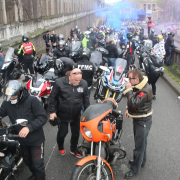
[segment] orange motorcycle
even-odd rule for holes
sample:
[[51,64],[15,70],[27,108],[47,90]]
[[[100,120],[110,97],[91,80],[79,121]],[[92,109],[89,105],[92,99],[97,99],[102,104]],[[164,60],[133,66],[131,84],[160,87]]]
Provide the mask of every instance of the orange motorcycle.
[[117,104],[115,100],[110,98],[106,98],[102,103],[95,104],[88,107],[84,113],[81,119],[80,126],[80,130],[84,139],[81,145],[78,147],[78,151],[85,157],[78,161],[71,177],[71,180],[114,180],[113,172],[110,165],[114,165],[117,159],[122,159],[126,157],[126,153],[121,147],[120,143],[120,139],[122,132],[123,115],[120,112],[116,110]]

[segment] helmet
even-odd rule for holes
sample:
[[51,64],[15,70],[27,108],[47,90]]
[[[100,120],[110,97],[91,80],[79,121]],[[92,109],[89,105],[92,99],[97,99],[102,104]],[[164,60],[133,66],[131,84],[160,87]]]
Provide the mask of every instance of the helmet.
[[170,32],[166,33],[169,35],[170,35]]
[[[5,93],[6,97],[6,101],[11,101],[11,104],[17,104],[21,98],[22,96],[22,85],[19,81],[15,80],[12,80],[11,82],[10,80],[6,86],[6,90]],[[12,95],[13,96],[17,96],[17,98],[11,100]]]
[[133,35],[131,32],[128,32],[127,34],[127,38],[128,40],[132,39]]
[[152,28],[151,33],[154,33],[156,31],[153,29]]
[[166,34],[165,30],[163,30],[161,31],[162,35],[165,35]]
[[84,48],[83,47],[82,52],[81,56],[83,60],[83,57],[87,58],[89,60],[91,55],[90,50],[88,48]]
[[2,50],[2,45],[0,43],[0,53]]
[[162,35],[158,35],[157,38],[160,43],[163,39],[163,36]]
[[55,62],[54,67],[55,71],[55,75],[56,73],[59,74],[64,68],[64,64],[62,60],[60,59],[56,59]]
[[172,35],[174,38],[175,34],[173,31],[169,33],[171,34],[169,35]]
[[79,28],[77,32],[80,34],[80,30]]
[[59,42],[59,46],[62,45],[64,46],[58,48],[62,51],[63,50],[65,45],[65,41],[64,40],[60,40]]
[[105,41],[103,40],[99,40],[98,45],[102,47],[105,47],[106,45]]
[[84,35],[85,35],[86,38],[89,38],[89,34],[92,32],[88,31],[85,31]]
[[155,37],[159,36],[157,35],[159,34],[155,34]]
[[151,16],[148,16],[149,19],[151,19]]
[[23,35],[22,37],[22,41],[25,43],[26,42],[28,42],[29,38],[27,35]]
[[59,35],[59,39],[62,38],[60,39],[64,40],[64,36],[65,35],[61,34]]

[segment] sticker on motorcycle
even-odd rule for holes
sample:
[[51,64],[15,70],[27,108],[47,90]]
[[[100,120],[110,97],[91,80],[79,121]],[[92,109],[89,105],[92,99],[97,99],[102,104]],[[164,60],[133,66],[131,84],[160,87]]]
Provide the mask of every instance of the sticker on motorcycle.
[[8,95],[12,95],[12,90],[9,86],[8,88],[7,86],[5,94]]
[[117,68],[117,72],[120,73],[122,73],[123,70],[121,66],[118,66]]

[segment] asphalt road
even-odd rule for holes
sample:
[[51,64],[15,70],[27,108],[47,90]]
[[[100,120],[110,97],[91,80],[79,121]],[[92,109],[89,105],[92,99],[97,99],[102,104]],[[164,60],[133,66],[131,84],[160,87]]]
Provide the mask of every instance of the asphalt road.
[[[137,180],[152,180],[156,179],[161,180],[168,180],[172,179],[177,180],[180,178],[180,155],[179,151],[180,147],[179,143],[180,135],[179,131],[180,127],[180,123],[179,119],[180,115],[180,102],[177,97],[177,95],[167,84],[161,77],[157,83],[157,100],[153,100],[153,122],[152,127],[150,131],[148,139],[147,158],[147,163],[145,167],[141,169],[138,175],[137,175],[132,179]],[[46,179],[49,180],[55,179],[58,180],[66,180],[70,179],[73,170],[78,159],[69,153],[70,147],[70,138],[71,134],[69,129],[69,133],[66,138],[65,143],[66,152],[67,152],[65,156],[61,156],[58,151],[56,143],[56,136],[57,128],[51,126],[48,121],[44,127],[46,139],[45,146],[45,157]],[[134,147],[133,133],[132,118],[128,119],[124,119],[123,130],[121,141],[122,141],[122,145],[125,149],[127,153],[127,157],[123,160],[118,160],[116,164],[113,168],[114,175],[116,180],[123,179],[124,175],[129,169],[128,160],[132,158],[132,154]],[[18,172],[18,176],[17,176],[19,180],[25,180],[31,175],[28,169],[23,163],[22,165],[23,171]],[[118,109],[124,113],[126,104],[126,98],[124,97],[120,103]],[[93,99],[94,90],[92,90],[91,95],[91,104],[96,103]],[[79,138],[79,144],[82,140],[82,137]],[[4,120],[8,121],[8,118],[4,118]],[[49,118],[49,114],[47,111],[47,115]],[[1,97],[0,104],[2,101]]]

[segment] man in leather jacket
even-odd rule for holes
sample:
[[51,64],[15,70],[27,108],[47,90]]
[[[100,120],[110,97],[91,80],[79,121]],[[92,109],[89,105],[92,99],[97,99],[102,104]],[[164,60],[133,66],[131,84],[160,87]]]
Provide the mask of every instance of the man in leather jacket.
[[139,172],[140,168],[144,166],[146,162],[146,157],[147,137],[152,124],[152,91],[151,86],[146,82],[148,82],[148,78],[142,75],[142,74],[139,69],[135,69],[129,72],[129,82],[126,83],[126,89],[123,94],[127,97],[127,109],[125,113],[125,118],[133,117],[134,140],[135,142],[135,148],[133,152],[133,160],[128,161],[131,165],[130,170],[125,176],[125,179],[129,179],[131,178]]
[[[59,117],[61,121],[57,136],[57,142],[60,154],[65,156],[66,152],[64,146],[64,140],[68,132],[68,125],[70,122],[72,137],[71,135],[71,140],[70,153],[75,156],[79,158],[83,158],[82,157],[76,150],[78,142],[80,130],[80,118],[82,106],[83,103],[85,109],[88,108],[89,104],[88,86],[86,81],[82,79],[82,73],[80,69],[76,68],[69,72],[70,73],[63,77],[56,80],[53,87],[52,91],[50,95],[49,103],[49,107],[50,117],[51,121],[54,121],[54,118]],[[56,102],[57,104],[57,109],[56,106]]]

